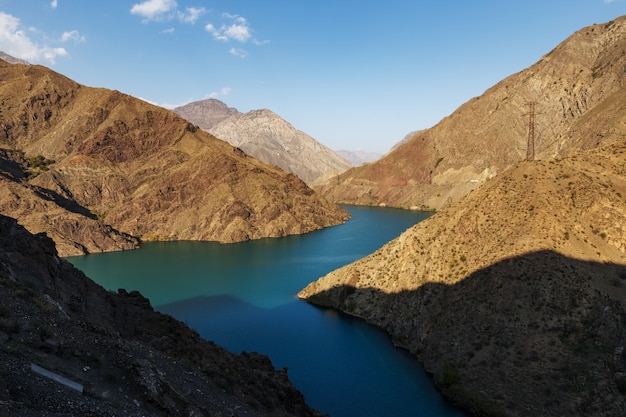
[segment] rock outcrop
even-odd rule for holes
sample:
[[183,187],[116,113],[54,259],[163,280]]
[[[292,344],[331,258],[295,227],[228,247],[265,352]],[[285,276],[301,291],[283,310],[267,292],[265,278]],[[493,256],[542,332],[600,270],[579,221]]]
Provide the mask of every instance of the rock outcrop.
[[0,213],[18,217],[19,221],[32,232],[48,232],[63,256],[132,248],[141,240],[208,240],[230,242],[303,233],[340,223],[349,217],[348,213],[318,196],[303,182],[294,175],[260,162],[194,126],[171,112],[115,91],[85,87],[42,66],[11,65],[0,60],[0,99],[2,106],[0,119],[0,185]]
[[626,17],[621,17],[610,22],[587,27],[574,34],[530,67],[505,79],[459,108],[432,128],[416,133],[410,141],[396,148],[377,162],[349,170],[316,189],[333,201],[357,204],[439,209],[457,200],[489,179],[516,163],[526,159],[530,119],[530,103],[535,103],[534,141],[535,159],[550,160],[621,138],[622,128],[615,123],[589,125],[588,112],[619,104],[611,102],[625,85],[626,49]]
[[[331,273],[301,291],[299,296],[317,304],[332,307],[362,318],[388,331],[396,343],[406,348],[422,361],[444,394],[457,405],[479,416],[621,416],[626,414],[626,220],[626,146],[623,137],[619,142],[558,160],[520,162],[445,209],[412,228],[370,256]],[[623,126],[624,114],[608,110],[602,114]],[[614,131],[618,126],[605,125],[606,130]]]
[[[302,396],[290,383],[286,370],[275,370],[267,357],[254,353],[232,354],[210,342],[201,339],[198,334],[169,316],[153,311],[148,300],[136,292],[107,292],[66,261],[59,258],[52,241],[45,234],[31,235],[13,219],[0,215],[0,364],[0,414],[4,416],[216,416],[317,416],[321,415],[306,405]],[[40,366],[73,384],[62,384],[32,371]]]
[[[295,128],[281,117],[269,110],[254,110],[244,114],[236,112],[227,118],[225,109],[229,109],[226,105],[218,101],[221,105],[215,103],[215,100],[190,103],[174,110],[180,115],[191,122],[199,121],[198,125],[216,137],[226,141],[232,145],[243,150],[247,154],[263,162],[277,166],[296,175],[310,185],[323,181],[350,168],[351,164],[329,148],[323,145],[305,133]],[[221,119],[218,123],[214,122]],[[211,126],[206,128],[202,126]]]

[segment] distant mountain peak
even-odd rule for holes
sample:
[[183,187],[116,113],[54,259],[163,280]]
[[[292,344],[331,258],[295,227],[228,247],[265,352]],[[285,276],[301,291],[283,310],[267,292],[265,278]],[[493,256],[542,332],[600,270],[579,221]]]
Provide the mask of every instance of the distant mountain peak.
[[24,60],[17,58],[14,57],[1,51],[0,52],[0,59],[11,64],[31,65],[30,63]]
[[174,108],[173,111],[183,118],[204,130],[208,130],[225,119],[234,115],[240,114],[240,112],[235,108],[230,107],[223,102],[213,98],[201,100],[189,103],[185,105]]
[[[305,133],[299,130],[270,109],[265,108],[252,110],[246,113],[241,113],[216,100],[209,102],[205,100],[174,109],[182,117],[204,129],[216,137],[242,149],[245,153],[263,162],[275,165],[296,175],[309,184],[342,172],[350,168],[351,164],[336,153]],[[208,120],[219,122],[213,124],[205,122]]]

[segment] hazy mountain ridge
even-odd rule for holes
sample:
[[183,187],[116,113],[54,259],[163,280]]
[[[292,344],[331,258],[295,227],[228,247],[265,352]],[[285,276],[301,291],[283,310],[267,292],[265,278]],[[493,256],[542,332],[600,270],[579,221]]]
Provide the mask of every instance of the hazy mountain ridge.
[[[536,102],[535,133],[535,159],[552,159],[620,138],[620,131],[607,131],[599,125],[591,128],[599,130],[591,137],[586,135],[588,121],[583,117],[592,109],[601,106],[624,86],[623,69],[626,65],[626,26],[624,16],[611,22],[590,26],[574,34],[530,67],[501,81],[480,96],[468,101],[434,127],[417,133],[410,141],[396,148],[375,163],[352,169],[332,179],[317,190],[334,201],[359,204],[427,208],[440,208],[456,200],[506,168],[526,158],[530,103]],[[613,124],[613,129],[622,129]]]
[[[1,212],[12,216],[17,205],[21,206],[19,221],[33,232],[46,231],[54,239],[63,255],[134,247],[136,241],[130,235],[144,239],[181,239],[231,242],[306,232],[339,223],[349,217],[344,210],[320,198],[294,175],[261,163],[185,121],[172,112],[115,91],[85,87],[44,67],[0,64],[2,112],[0,116],[0,146],[26,154],[22,164],[8,160],[2,163],[22,171],[20,175],[5,175],[0,178],[0,188],[4,189]],[[27,175],[29,160],[40,155],[45,165],[34,175]],[[51,202],[57,205],[56,212],[43,215]],[[45,192],[32,194],[34,187]]]
[[349,162],[354,166],[358,166],[367,163],[373,162],[378,159],[382,157],[383,155],[375,152],[371,152],[363,150],[337,150],[336,152],[339,156],[343,158]]
[[334,307],[362,318],[387,330],[398,344],[406,347],[424,363],[448,398],[478,415],[541,416],[583,415],[622,416],[626,410],[626,254],[626,144],[621,143],[584,152],[562,160],[522,162],[489,181],[463,199],[417,225],[370,256],[330,273],[301,291],[299,296],[318,304]]
[[[202,340],[198,334],[173,318],[153,311],[149,301],[136,292],[107,292],[66,261],[58,257],[53,243],[47,236],[30,234],[13,219],[0,215],[0,361],[0,414],[15,416],[209,416],[237,414],[255,416],[317,416],[321,415],[305,405],[303,397],[290,383],[285,370],[276,371],[267,357],[254,353],[232,354],[210,342]],[[82,393],[31,372],[31,362],[81,385]]]
[[[297,129],[269,109],[253,110],[247,113],[236,112],[227,117],[223,117],[226,113],[221,109],[228,108],[225,104],[214,103],[218,100],[192,102],[185,106],[174,109],[178,114],[193,123],[197,120],[202,123],[197,126],[211,126],[205,130],[213,135],[241,149],[249,155],[266,163],[277,166],[296,175],[309,184],[315,183],[321,178],[326,178],[349,169],[352,165],[329,148],[323,145],[305,133]],[[189,110],[196,109],[195,113]]]

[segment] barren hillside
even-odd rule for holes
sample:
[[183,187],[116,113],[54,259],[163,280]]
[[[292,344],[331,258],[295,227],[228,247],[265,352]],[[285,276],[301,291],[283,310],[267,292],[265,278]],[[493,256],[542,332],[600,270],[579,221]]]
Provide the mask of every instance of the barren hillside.
[[[490,178],[516,163],[526,159],[529,128],[530,103],[535,103],[535,159],[550,160],[622,138],[624,134],[624,125],[612,120],[586,117],[592,111],[601,112],[604,107],[623,107],[624,100],[614,100],[616,94],[620,94],[625,82],[624,71],[626,64],[626,17],[621,17],[613,21],[584,28],[571,36],[528,68],[503,80],[477,97],[460,106],[455,112],[430,129],[418,132],[411,140],[395,149],[377,162],[352,169],[329,181],[318,190],[333,201],[359,204],[425,208],[441,208],[458,199]],[[609,112],[604,118],[613,117]]]
[[457,202],[414,227],[372,255],[324,276],[298,294],[316,304],[334,307],[363,318],[387,330],[397,343],[407,348],[425,364],[446,396],[461,406],[480,415],[541,416],[622,416],[626,411],[626,185],[626,145],[624,140],[562,159],[518,163]]
[[0,205],[0,213],[14,216],[32,232],[46,231],[55,241],[62,255],[131,248],[138,240],[210,240],[229,242],[302,233],[340,223],[349,216],[344,210],[320,198],[303,182],[294,175],[262,163],[192,125],[171,112],[115,91],[84,87],[44,67],[15,65],[0,61],[0,102],[0,147],[5,148],[0,163],[0,192],[4,196]]

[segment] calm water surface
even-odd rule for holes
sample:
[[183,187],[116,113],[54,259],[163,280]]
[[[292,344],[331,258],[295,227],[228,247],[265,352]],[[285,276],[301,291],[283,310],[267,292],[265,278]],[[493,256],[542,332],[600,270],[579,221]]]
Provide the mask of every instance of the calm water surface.
[[386,334],[372,326],[330,310],[317,308],[297,299],[295,294],[309,283],[337,268],[373,252],[411,226],[427,217],[427,213],[390,209],[347,206],[353,218],[345,224],[304,235],[227,245],[205,242],[159,242],[146,244],[139,250],[67,258],[106,289],[138,290],[149,299],[156,309],[174,316],[196,330],[205,338],[216,342],[232,352],[255,351],[269,355],[276,368],[287,367],[290,379],[305,396],[310,405],[333,417],[430,416],[463,416],[444,402],[419,364],[405,352],[394,347]]

